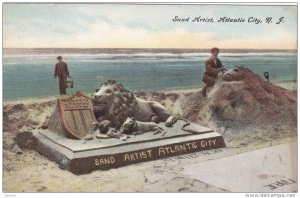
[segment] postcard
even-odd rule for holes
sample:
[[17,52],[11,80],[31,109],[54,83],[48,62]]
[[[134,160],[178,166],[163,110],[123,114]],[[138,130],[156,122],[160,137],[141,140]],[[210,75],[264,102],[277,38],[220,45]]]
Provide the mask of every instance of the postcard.
[[[9,196],[21,192],[139,192],[278,193],[292,198],[298,190],[297,137],[297,22],[298,8],[296,3],[277,4],[213,3],[64,3],[3,3],[3,88],[3,192]],[[263,196],[268,194],[246,194],[246,197]]]

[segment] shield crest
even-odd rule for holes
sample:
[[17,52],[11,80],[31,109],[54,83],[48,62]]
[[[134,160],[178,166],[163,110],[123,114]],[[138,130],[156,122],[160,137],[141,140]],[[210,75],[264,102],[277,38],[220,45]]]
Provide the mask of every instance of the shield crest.
[[93,110],[93,106],[91,98],[79,92],[78,92],[73,95],[69,97],[65,98],[62,98],[58,99],[59,108],[60,112],[60,118],[62,126],[66,135],[67,136],[74,139],[81,139],[91,132],[92,128],[92,123],[96,120],[94,116]]

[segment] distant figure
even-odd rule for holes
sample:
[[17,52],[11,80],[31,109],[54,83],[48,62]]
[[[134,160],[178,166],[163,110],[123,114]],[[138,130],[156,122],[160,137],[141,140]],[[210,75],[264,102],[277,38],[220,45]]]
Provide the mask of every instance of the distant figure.
[[269,83],[269,73],[268,72],[264,72],[264,76]]
[[226,70],[222,64],[222,62],[217,58],[219,51],[219,49],[215,47],[211,49],[211,56],[205,63],[205,68],[206,70],[203,75],[202,80],[206,85],[204,87],[201,92],[204,98],[205,96],[206,98],[206,92],[208,88],[213,86],[217,77],[218,77],[218,73],[220,72],[224,73]]
[[58,62],[55,66],[55,70],[54,77],[55,79],[58,75],[59,81],[59,85],[60,95],[66,95],[66,90],[67,84],[66,86],[67,77],[71,77],[69,75],[68,67],[66,63],[62,61],[62,57],[60,56],[57,57]]

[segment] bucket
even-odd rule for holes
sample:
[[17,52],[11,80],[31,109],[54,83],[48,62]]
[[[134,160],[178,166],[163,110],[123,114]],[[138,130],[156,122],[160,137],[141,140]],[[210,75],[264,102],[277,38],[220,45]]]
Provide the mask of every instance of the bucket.
[[74,82],[72,77],[70,75],[68,80],[67,78],[66,85],[66,87],[69,88],[73,88],[74,86]]

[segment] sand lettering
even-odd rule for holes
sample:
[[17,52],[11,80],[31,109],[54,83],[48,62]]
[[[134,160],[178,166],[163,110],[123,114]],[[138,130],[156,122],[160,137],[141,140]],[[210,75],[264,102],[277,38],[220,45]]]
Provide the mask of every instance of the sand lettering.
[[200,141],[200,146],[203,147],[209,147],[217,145],[216,144],[217,139],[213,139],[211,140],[204,140]]
[[158,155],[161,156],[162,156],[175,153],[183,153],[188,150],[192,150],[197,149],[198,145],[197,147],[197,142],[193,141],[195,142],[189,142],[181,144],[177,144],[172,146],[160,147],[158,149]]
[[126,154],[128,153],[124,154],[123,158],[124,162],[128,162],[135,161],[142,159],[146,159],[151,158],[152,154],[153,151],[151,150],[146,150],[148,151],[134,152],[136,153]]
[[112,156],[104,158],[99,158],[95,159],[95,165],[97,166],[106,165],[110,165],[115,163],[116,161],[116,159]]

